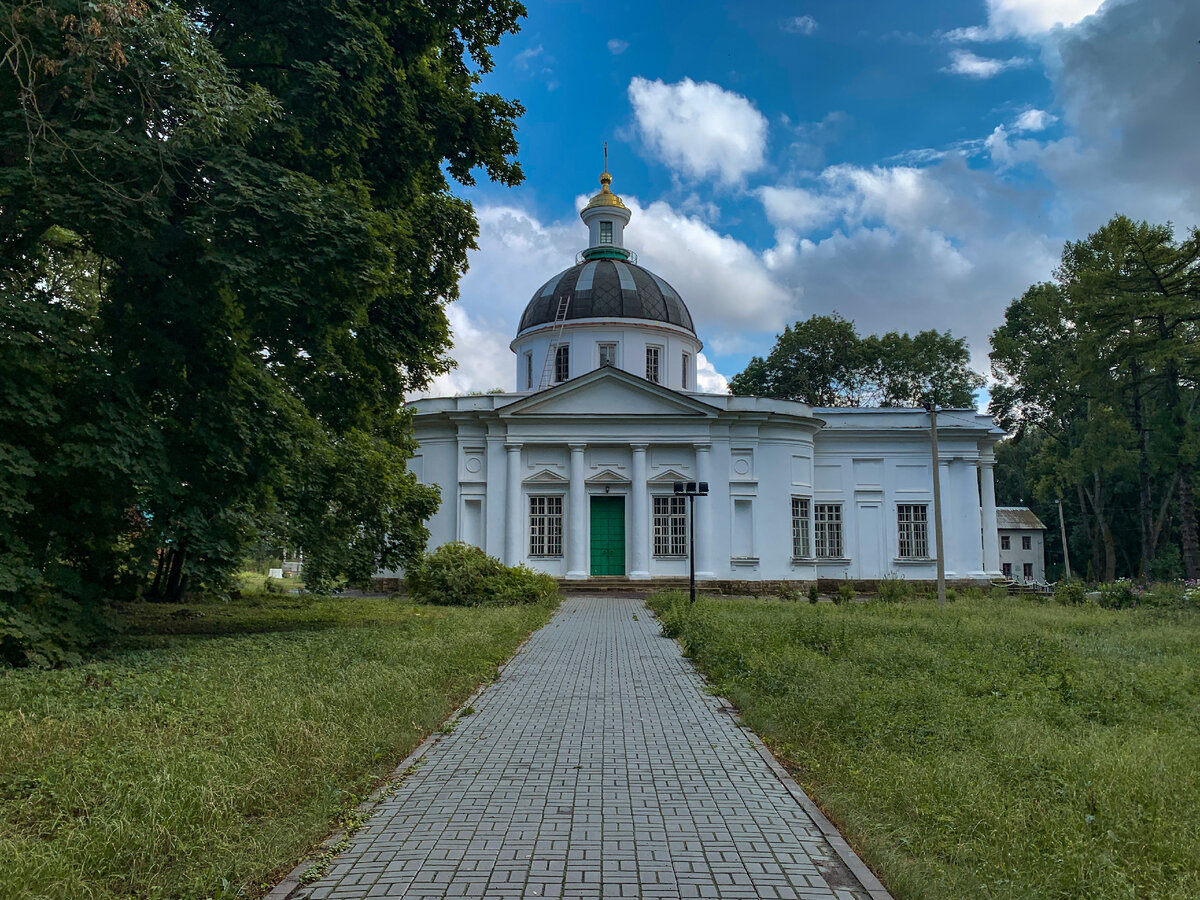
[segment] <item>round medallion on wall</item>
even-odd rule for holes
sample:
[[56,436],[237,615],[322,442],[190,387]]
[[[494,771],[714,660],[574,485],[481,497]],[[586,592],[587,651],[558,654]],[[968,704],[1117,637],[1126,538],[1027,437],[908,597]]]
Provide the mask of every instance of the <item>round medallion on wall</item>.
[[736,475],[746,475],[750,470],[750,463],[748,459],[742,458],[738,458],[733,461],[732,468]]
[[482,464],[480,457],[468,457],[463,465],[466,471],[472,474],[478,473],[481,469]]

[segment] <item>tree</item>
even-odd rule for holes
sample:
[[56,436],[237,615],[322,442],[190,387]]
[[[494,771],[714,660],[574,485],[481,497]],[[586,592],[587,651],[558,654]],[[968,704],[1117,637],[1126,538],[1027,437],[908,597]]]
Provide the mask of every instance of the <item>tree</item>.
[[[90,4],[30,0],[9,6],[0,27],[6,57],[0,76],[0,240],[5,340],[23,346],[1,414],[17,423],[43,392],[88,399],[42,420],[40,436],[21,439],[24,502],[7,505],[0,570],[25,573],[0,583],[0,602],[23,603],[37,584],[64,591],[49,575],[59,562],[105,596],[140,586],[152,558],[159,562],[151,591],[174,599],[193,581],[219,585],[257,531],[281,520],[313,539],[312,521],[339,522],[337,534],[353,535],[355,552],[343,555],[324,540],[314,552],[329,573],[361,572],[367,557],[394,558],[424,541],[419,524],[434,496],[402,475],[409,454],[402,396],[445,369],[449,335],[443,307],[454,296],[477,230],[470,205],[451,194],[448,177],[470,184],[478,170],[506,184],[521,180],[513,128],[520,106],[477,89],[498,39],[516,29],[524,7],[510,0],[430,4],[308,0],[287,4],[256,2],[174,3],[146,0]],[[112,468],[117,486],[81,485],[105,495],[108,513],[90,525],[115,554],[99,575],[79,562],[97,559],[74,520],[63,518],[48,542],[38,521],[46,498],[66,489],[66,478],[25,445],[61,443],[70,419],[90,422],[89,438],[128,466]],[[64,234],[96,279],[95,303],[81,312],[44,276],[54,236]],[[320,502],[295,500],[318,459],[322,483],[339,485]],[[365,460],[385,490],[339,490],[364,474],[348,467]],[[385,520],[405,544],[401,549],[377,527]],[[94,423],[119,423],[121,441]]]
[[854,324],[837,315],[813,317],[784,328],[767,358],[753,357],[745,370],[729,382],[733,394],[747,394],[802,401],[814,406],[918,406],[930,400],[946,407],[968,408],[974,406],[974,393],[985,381],[969,368],[969,352],[964,340],[931,330],[912,336],[895,332],[860,339]]
[[[1160,575],[1172,568],[1170,551],[1159,564],[1158,556],[1170,543],[1172,501],[1176,499],[1182,559],[1190,577],[1189,547],[1195,545],[1196,521],[1193,497],[1197,355],[1195,351],[1197,236],[1175,243],[1170,227],[1136,224],[1120,215],[1084,241],[1067,244],[1054,282],[1034,285],[1008,307],[1005,324],[993,334],[993,411],[1003,426],[1016,432],[1019,440],[1032,429],[1047,437],[1033,461],[1044,471],[1037,490],[1040,498],[1077,494],[1079,512],[1090,538],[1095,573],[1114,578],[1120,556],[1128,574]],[[1129,517],[1113,517],[1114,506],[1136,509],[1136,550],[1130,554],[1122,534]]]

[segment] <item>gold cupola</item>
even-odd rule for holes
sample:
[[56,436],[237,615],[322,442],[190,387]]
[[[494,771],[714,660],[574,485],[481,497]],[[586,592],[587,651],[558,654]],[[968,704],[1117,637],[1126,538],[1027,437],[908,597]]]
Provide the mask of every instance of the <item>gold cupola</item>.
[[600,174],[599,180],[602,187],[600,192],[593,196],[589,201],[586,208],[609,207],[616,207],[622,209],[627,209],[620,197],[611,191],[612,176],[609,172],[605,171]]

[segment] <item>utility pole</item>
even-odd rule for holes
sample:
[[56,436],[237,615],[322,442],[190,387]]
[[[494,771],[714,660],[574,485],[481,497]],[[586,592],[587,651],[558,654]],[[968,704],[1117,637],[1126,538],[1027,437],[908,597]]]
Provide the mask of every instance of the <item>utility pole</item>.
[[935,541],[937,584],[937,603],[940,609],[946,605],[943,523],[941,496],[936,404],[932,402],[925,403],[930,419],[933,489],[935,532]]
[[1067,539],[1067,535],[1061,498],[1057,499],[1058,514],[1060,525],[1060,530],[1063,547],[1065,570],[1065,580],[1071,579],[1071,571],[1069,559],[1069,551]]

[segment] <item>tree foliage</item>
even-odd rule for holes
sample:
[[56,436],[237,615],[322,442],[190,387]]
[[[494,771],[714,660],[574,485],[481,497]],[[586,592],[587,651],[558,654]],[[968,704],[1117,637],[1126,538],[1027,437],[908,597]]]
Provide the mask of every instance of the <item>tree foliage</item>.
[[520,105],[478,90],[496,42],[516,28],[524,7],[510,0],[427,4],[302,0],[298,3],[27,0],[7,5],[0,17],[0,272],[3,385],[0,401],[0,603],[26,609],[39,596],[72,596],[85,606],[149,585],[158,595],[177,597],[191,584],[222,585],[249,541],[270,528],[290,545],[304,547],[321,580],[367,574],[374,561],[396,561],[420,549],[435,495],[404,474],[411,448],[402,397],[446,369],[449,334],[443,306],[454,297],[477,231],[471,207],[451,192],[448,177],[470,185],[478,172],[510,185],[520,180],[513,127]]
[[1062,497],[1073,505],[1091,570],[1108,581],[1118,574],[1166,575],[1178,559],[1189,578],[1200,577],[1194,470],[1197,459],[1197,380],[1200,375],[1200,235],[1194,230],[1178,241],[1170,225],[1149,225],[1118,216],[1084,240],[1067,244],[1053,281],[1032,286],[1009,306],[1004,325],[993,334],[993,413],[1023,441],[1036,434],[1036,449],[1028,463],[1038,474],[1032,493],[1041,503]]
[[767,358],[753,357],[745,370],[729,382],[732,393],[801,401],[818,407],[918,406],[930,401],[946,407],[973,408],[975,391],[985,383],[971,368],[966,340],[928,329],[913,336],[896,332],[860,337],[853,323],[835,314],[831,316],[816,315],[784,328]]

